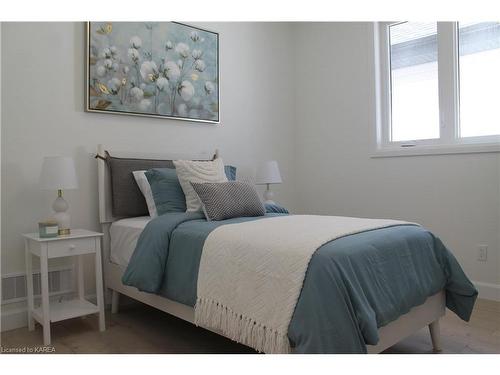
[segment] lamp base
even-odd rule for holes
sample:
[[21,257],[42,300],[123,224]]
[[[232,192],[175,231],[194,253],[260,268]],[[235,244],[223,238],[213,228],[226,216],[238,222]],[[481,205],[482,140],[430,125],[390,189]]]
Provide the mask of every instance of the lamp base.
[[63,199],[61,190],[59,190],[57,199],[54,202],[52,206],[55,212],[54,217],[58,224],[59,229],[58,230],[58,235],[70,235],[70,216],[67,211],[69,207],[68,203]]
[[267,185],[266,189],[263,194],[264,202],[264,203],[273,204],[274,204],[273,200],[274,194],[270,189],[270,184],[265,184]]

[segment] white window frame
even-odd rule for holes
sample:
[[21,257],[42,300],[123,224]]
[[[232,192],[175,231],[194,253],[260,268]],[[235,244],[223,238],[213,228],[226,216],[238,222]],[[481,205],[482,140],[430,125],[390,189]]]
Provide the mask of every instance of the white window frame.
[[374,22],[375,81],[376,93],[376,141],[374,157],[462,153],[493,152],[500,152],[500,135],[469,137],[461,138],[459,120],[459,86],[458,51],[458,22],[437,22],[438,44],[438,69],[440,128],[440,137],[435,139],[429,139],[409,141],[391,141],[391,87],[389,26],[399,22]]

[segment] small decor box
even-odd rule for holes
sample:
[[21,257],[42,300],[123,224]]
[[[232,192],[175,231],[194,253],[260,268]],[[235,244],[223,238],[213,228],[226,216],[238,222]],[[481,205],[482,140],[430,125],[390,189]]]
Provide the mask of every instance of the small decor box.
[[45,221],[39,222],[39,234],[40,238],[53,238],[58,236],[58,224],[56,221],[52,220],[47,220]]

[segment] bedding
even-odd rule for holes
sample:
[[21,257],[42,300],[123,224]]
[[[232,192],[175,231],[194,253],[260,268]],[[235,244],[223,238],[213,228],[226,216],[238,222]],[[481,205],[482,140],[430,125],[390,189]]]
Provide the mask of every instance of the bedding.
[[144,170],[138,171],[132,171],[135,180],[139,188],[145,199],[150,217],[154,218],[158,216],[156,206],[150,184],[145,174],[148,171]]
[[127,266],[134,251],[139,237],[143,230],[151,219],[148,215],[143,217],[129,218],[118,220],[112,223],[110,227],[110,261],[121,266],[125,267]]
[[314,252],[323,244],[338,238],[370,230],[399,225],[413,225],[402,221],[313,215],[289,215],[257,221],[221,226],[210,233],[205,241],[199,268],[195,314],[195,324],[221,332],[228,337],[263,352],[270,353],[289,353],[290,349],[287,331],[303,282],[309,262]]
[[[110,261],[123,267],[127,267],[131,257],[136,247],[137,241],[141,233],[152,218],[148,216],[142,216],[144,217],[127,218],[118,220],[112,223],[110,229]],[[266,203],[266,213],[273,213],[276,208],[271,208]],[[186,258],[197,257],[187,250]],[[193,275],[189,275],[183,282],[189,283]],[[191,300],[187,299],[183,302],[191,305]],[[287,209],[280,207],[282,211]],[[187,262],[181,262],[182,265]]]
[[237,217],[263,216],[266,212],[264,207],[254,186],[245,182],[230,181],[221,183],[191,183],[202,204],[202,208],[207,220],[222,220]]
[[160,169],[151,169],[145,172],[145,175],[149,184],[152,196],[158,215],[162,215],[169,212],[186,212],[186,203],[185,196],[182,189],[175,169],[162,168]]
[[191,183],[218,182],[227,182],[228,180],[225,173],[224,164],[221,158],[218,158],[212,161],[201,161],[179,160],[173,161],[176,169],[180,184],[185,195],[187,211],[190,212],[201,211],[202,207],[197,195],[192,186]]
[[235,166],[229,165],[225,165],[224,168],[225,174],[228,180],[231,181],[236,181],[237,168]]
[[287,214],[289,213],[288,209],[277,204],[265,203],[265,208],[267,213],[276,213]]
[[[180,185],[175,168],[154,168],[149,170],[132,171],[134,178],[145,199],[149,214],[153,218],[166,212],[179,211],[186,211],[186,203],[185,196]],[[236,177],[236,167],[229,165],[224,166],[225,175],[229,181],[235,181]]]
[[[112,214],[116,217],[138,217],[146,215],[150,215],[151,211],[148,209],[148,205],[144,196],[135,180],[133,173],[135,171],[144,171],[155,168],[175,168],[172,160],[143,159],[129,158],[121,158],[110,155],[108,151],[105,151],[105,160],[110,172],[112,196]],[[225,174],[229,180],[236,180],[236,167],[228,165],[224,167]]]
[[[405,225],[372,230],[329,241],[314,252],[309,263],[301,291],[286,334],[295,353],[366,353],[366,344],[375,345],[378,341],[378,328],[388,324],[442,289],[446,289],[446,306],[463,319],[469,319],[478,292],[465,275],[456,260],[439,239],[423,228]],[[224,225],[257,220],[266,220],[280,214],[267,214],[263,217],[237,218],[221,221],[206,221],[201,212],[169,213],[151,220],[140,235],[136,248],[122,279],[123,284],[137,287],[141,291],[155,293],[187,305],[194,306],[197,298],[197,284],[201,257],[205,240],[213,230]]]

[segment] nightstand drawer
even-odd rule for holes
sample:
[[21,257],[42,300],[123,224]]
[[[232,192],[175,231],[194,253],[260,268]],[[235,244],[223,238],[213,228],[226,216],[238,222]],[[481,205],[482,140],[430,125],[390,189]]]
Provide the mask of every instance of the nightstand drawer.
[[57,241],[52,242],[48,242],[48,258],[52,258],[68,256],[85,254],[92,253],[96,253],[96,238],[78,238],[74,239],[68,238],[68,239]]

